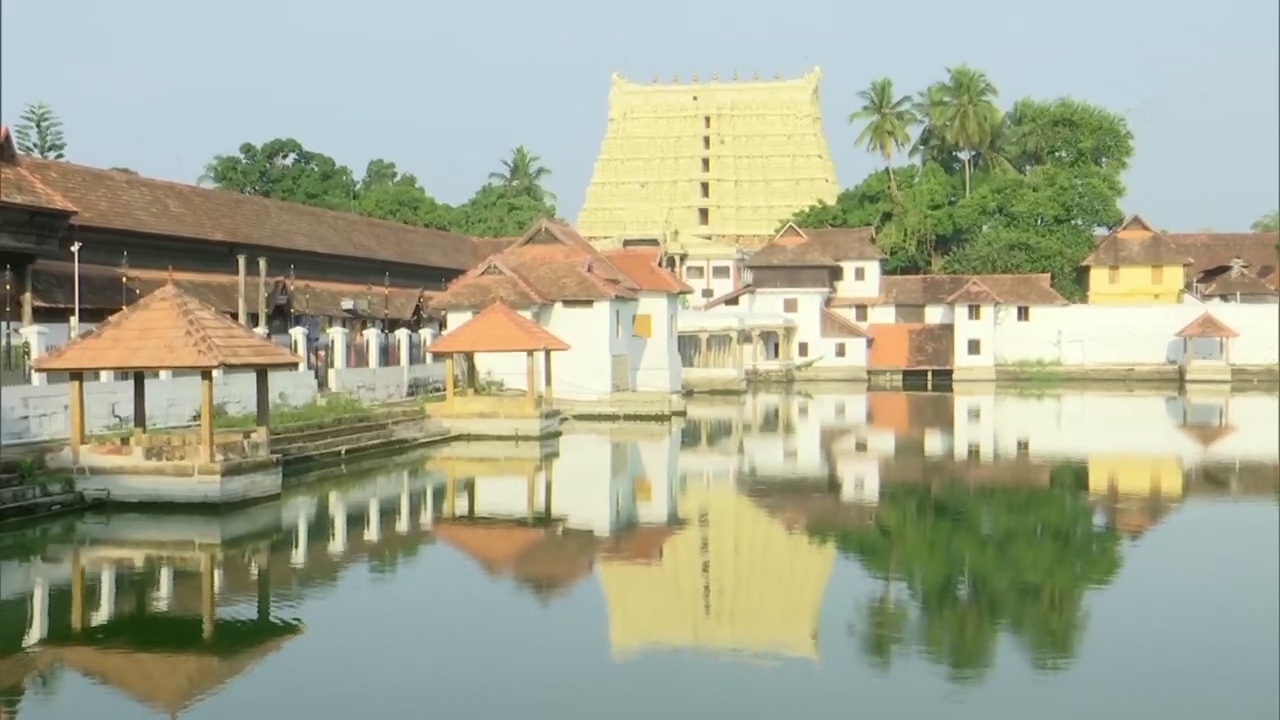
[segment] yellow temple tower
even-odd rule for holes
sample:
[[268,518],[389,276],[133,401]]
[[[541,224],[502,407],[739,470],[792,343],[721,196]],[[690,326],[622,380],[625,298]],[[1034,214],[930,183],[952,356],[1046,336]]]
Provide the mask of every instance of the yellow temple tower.
[[834,168],[823,131],[819,95],[820,70],[816,69],[798,79],[765,81],[711,78],[711,82],[699,82],[696,74],[690,83],[635,84],[614,73],[609,99],[608,126],[576,227],[584,237],[608,245],[630,241],[656,241],[670,252],[698,258],[727,258],[737,254],[739,245],[753,248],[774,235],[783,220],[818,201],[834,202],[839,191]]

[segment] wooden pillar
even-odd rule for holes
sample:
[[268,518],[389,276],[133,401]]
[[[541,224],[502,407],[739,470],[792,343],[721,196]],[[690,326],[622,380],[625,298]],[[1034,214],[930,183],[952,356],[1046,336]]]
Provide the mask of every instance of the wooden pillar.
[[264,623],[270,620],[270,576],[269,572],[270,556],[269,552],[262,552],[255,560],[258,568],[257,575],[257,620]]
[[526,394],[530,408],[537,408],[536,369],[535,356],[533,350],[526,352],[526,384],[527,389]]
[[83,629],[83,625],[85,612],[84,607],[85,583],[84,568],[79,548],[72,549],[71,566],[71,628],[73,632],[78,633]]
[[527,477],[526,493],[527,497],[526,509],[528,519],[532,520],[535,512],[536,504],[536,472],[531,471]]
[[213,413],[214,405],[213,376],[211,370],[202,370],[200,375],[201,381],[201,401],[200,442],[202,463],[214,463],[214,422]]
[[445,400],[447,404],[451,403],[456,391],[455,386],[455,355],[451,353],[445,355],[445,375],[444,382]]
[[21,308],[21,321],[22,327],[29,327],[35,324],[34,317],[34,306],[33,283],[32,275],[33,273],[33,263],[29,263],[22,270],[22,291],[20,300]]
[[470,518],[475,518],[477,511],[478,480],[474,477],[468,482],[467,515]]
[[141,371],[132,371],[133,399],[133,427],[135,435],[145,434],[147,428],[145,382],[145,374]]
[[549,520],[552,516],[553,475],[553,465],[554,461],[547,461],[544,470],[544,489],[543,508],[544,516]]
[[209,553],[201,556],[201,602],[202,638],[206,641],[213,640],[216,617],[214,578],[214,558]]
[[84,372],[70,372],[69,381],[71,397],[70,418],[71,423],[69,447],[73,466],[79,463],[82,446],[85,444]]
[[474,353],[466,353],[466,358],[468,370],[468,385],[472,395],[476,395],[480,394],[480,379]]
[[544,350],[543,354],[544,362],[544,395],[548,403],[553,402],[553,382],[552,359],[552,350]]
[[445,504],[444,513],[449,518],[456,518],[456,476],[451,466],[446,472]]
[[264,368],[255,369],[256,405],[256,422],[260,436],[265,439],[269,437],[270,415],[270,395],[269,372]]

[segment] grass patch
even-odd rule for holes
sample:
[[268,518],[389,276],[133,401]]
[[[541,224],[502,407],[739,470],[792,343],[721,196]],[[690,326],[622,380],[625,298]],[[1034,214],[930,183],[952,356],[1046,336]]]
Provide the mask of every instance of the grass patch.
[[[298,406],[278,405],[271,410],[270,424],[272,428],[304,424],[358,424],[376,419],[379,414],[378,407],[367,405],[346,395],[333,395]],[[251,429],[257,426],[256,414],[231,415],[221,406],[215,405],[214,412],[215,429]]]

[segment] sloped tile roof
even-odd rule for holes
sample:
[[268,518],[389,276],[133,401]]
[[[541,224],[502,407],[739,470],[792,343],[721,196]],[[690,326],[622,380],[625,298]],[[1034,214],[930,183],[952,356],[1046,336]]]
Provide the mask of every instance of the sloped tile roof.
[[1134,215],[1115,231],[1106,236],[1096,244],[1094,251],[1080,264],[1085,267],[1098,266],[1120,267],[1125,266],[1181,266],[1193,264],[1191,259],[1184,250],[1162,233],[1155,230],[1139,216]]
[[1236,338],[1239,334],[1209,312],[1205,312],[1175,334],[1176,337],[1185,338]]
[[859,325],[826,307],[821,308],[820,327],[821,336],[825,338],[865,338],[869,336]]
[[774,267],[832,267],[843,261],[860,260],[879,260],[885,256],[874,245],[875,231],[872,227],[853,228],[802,229],[789,223],[771,240],[750,256],[746,265],[753,268]]
[[433,300],[432,308],[443,310],[480,309],[497,300],[519,308],[565,301],[588,301],[635,298],[641,288],[571,228],[555,221],[544,219],[534,224],[524,236],[501,253],[492,256],[452,282],[443,294]]
[[464,270],[476,264],[481,251],[471,238],[438,230],[415,227],[349,213],[138,176],[63,162],[22,156],[17,166],[76,209],[72,223],[81,226],[241,246],[252,246],[346,257],[381,259],[427,267]]
[[208,370],[222,368],[261,368],[297,366],[300,359],[284,348],[262,338],[212,307],[184,293],[170,283],[112,316],[88,334],[45,356],[36,359],[34,366],[37,371],[158,370]]
[[678,294],[692,293],[692,288],[660,265],[661,254],[658,250],[632,248],[605,253],[606,259],[633,282],[641,291]]
[[544,350],[567,351],[570,346],[536,323],[520,315],[510,307],[500,302],[495,302],[471,319],[437,339],[428,348],[429,353],[479,353],[528,352]]
[[495,575],[506,573],[513,569],[519,558],[543,540],[546,534],[543,529],[527,526],[495,522],[475,522],[443,521],[437,523],[434,528],[437,537],[477,562],[488,574]]
[[[1043,273],[1019,275],[937,275],[882,276],[880,302],[896,305],[934,305],[958,303],[1026,305],[1067,305],[1067,301],[1051,287],[1051,275]],[[838,304],[845,305],[849,302],[839,298]],[[973,292],[961,295],[972,286]],[[965,301],[964,297],[981,299]]]
[[46,187],[18,164],[18,157],[12,136],[7,126],[0,126],[0,204],[11,205],[73,214],[77,210],[68,201]]
[[869,350],[868,366],[877,369],[946,369],[954,366],[954,329],[952,325],[891,323],[868,325],[867,332],[871,339]]

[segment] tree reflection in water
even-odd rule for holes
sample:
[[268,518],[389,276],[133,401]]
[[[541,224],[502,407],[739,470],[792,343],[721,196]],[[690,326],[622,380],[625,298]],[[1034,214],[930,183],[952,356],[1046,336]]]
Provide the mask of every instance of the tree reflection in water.
[[1083,599],[1087,588],[1105,586],[1115,577],[1120,565],[1119,538],[1111,528],[1095,526],[1091,508],[1076,476],[1078,468],[1057,468],[1050,487],[971,487],[959,484],[936,486],[904,484],[883,489],[873,525],[830,532],[814,527],[810,532],[833,541],[842,553],[857,559],[869,573],[883,581],[882,591],[863,606],[853,629],[862,650],[873,665],[887,671],[894,657],[913,649],[948,668],[953,681],[981,679],[993,663],[998,635],[1003,630],[1021,642],[1036,669],[1047,671],[1063,668],[1074,658],[1084,627]]

